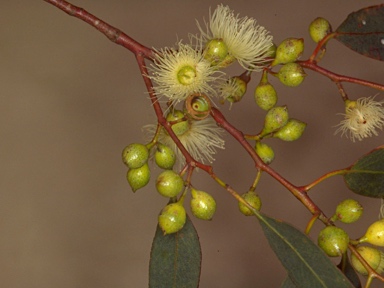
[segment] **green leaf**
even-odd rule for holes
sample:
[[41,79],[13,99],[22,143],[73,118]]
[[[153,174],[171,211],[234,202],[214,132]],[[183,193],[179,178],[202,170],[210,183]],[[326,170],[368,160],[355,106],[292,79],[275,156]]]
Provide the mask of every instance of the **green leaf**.
[[281,286],[281,288],[297,288],[298,286],[297,287],[289,276],[284,280],[284,281]]
[[326,287],[351,288],[355,287],[349,281],[332,262],[321,249],[312,242],[305,234],[288,224],[260,214],[258,217],[263,230],[273,250],[287,271],[293,283],[298,287],[309,288]]
[[382,61],[384,61],[384,4],[381,5],[373,6],[359,10],[350,14],[347,18],[336,30],[335,38],[346,46],[358,53],[368,57]]
[[201,267],[201,249],[199,239],[196,230],[188,216],[185,225],[179,232],[172,234],[164,235],[160,227],[158,225],[152,245],[151,256],[149,270],[149,287],[152,288],[164,287],[171,288],[193,288],[198,287]]
[[343,255],[343,258],[337,267],[339,268],[350,281],[354,286],[356,288],[360,288],[362,287],[361,284],[359,277],[354,269],[351,264],[347,255]]
[[384,146],[381,146],[361,158],[354,164],[349,168],[349,172],[344,175],[345,182],[349,189],[358,194],[369,197],[382,198],[384,197]]

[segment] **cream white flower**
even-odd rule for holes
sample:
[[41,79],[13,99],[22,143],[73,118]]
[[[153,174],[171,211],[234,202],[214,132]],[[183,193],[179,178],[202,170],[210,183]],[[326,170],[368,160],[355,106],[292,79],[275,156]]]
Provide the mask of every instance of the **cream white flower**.
[[373,99],[376,97],[369,97],[365,98],[361,98],[355,101],[346,100],[346,113],[341,115],[344,115],[345,119],[338,125],[339,127],[335,132],[335,134],[341,132],[341,135],[345,135],[350,138],[354,142],[356,138],[361,141],[365,138],[370,137],[374,135],[378,135],[376,129],[382,129],[384,122],[384,106],[383,108],[384,101],[378,102]]
[[156,52],[158,52],[155,58],[155,63],[149,67],[151,73],[150,77],[156,84],[154,88],[157,95],[165,95],[171,102],[176,103],[186,99],[191,93],[201,93],[211,95],[215,95],[215,90],[210,86],[210,82],[217,80],[221,76],[214,76],[217,70],[208,63],[204,58],[201,50],[197,50],[186,44],[179,42],[178,45],[178,49],[170,48],[165,48]]
[[237,59],[240,65],[246,69],[256,71],[260,71],[266,63],[266,59],[271,53],[269,49],[273,44],[273,38],[265,28],[258,25],[255,19],[246,17],[240,18],[227,6],[220,4],[210,16],[209,23],[205,23],[206,27],[205,32],[197,21],[197,25],[205,42],[207,42],[213,39],[222,39],[227,46],[229,56]]
[[[173,129],[182,144],[194,159],[203,163],[207,161],[211,163],[215,160],[213,156],[216,154],[216,149],[224,149],[225,140],[222,139],[223,129],[217,126],[216,122],[211,118],[207,118],[198,121],[192,120],[185,120],[189,123],[183,122],[175,124]],[[175,153],[179,163],[183,165],[185,162],[185,158],[172,139],[164,129],[161,129],[158,140],[158,142],[162,143],[170,147]],[[144,127],[144,128],[153,135],[157,127],[154,125],[148,125]],[[178,112],[183,113],[179,110],[174,110]],[[171,110],[169,113],[173,113]]]

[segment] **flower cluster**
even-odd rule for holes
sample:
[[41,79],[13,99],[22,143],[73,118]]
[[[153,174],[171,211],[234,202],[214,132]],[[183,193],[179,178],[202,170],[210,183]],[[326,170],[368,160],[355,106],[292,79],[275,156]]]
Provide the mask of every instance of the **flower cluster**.
[[265,66],[267,57],[270,56],[270,49],[273,44],[273,38],[265,28],[258,25],[255,19],[246,17],[240,18],[227,6],[219,5],[210,17],[210,20],[208,24],[206,22],[206,32],[197,21],[198,27],[205,42],[209,42],[213,39],[221,39],[227,47],[228,53],[228,58],[238,61],[241,66],[248,70],[259,71]]
[[[166,110],[170,112],[176,105],[186,100],[191,94],[203,94],[211,98],[219,93],[223,97],[227,98],[232,95],[245,93],[246,87],[241,93],[236,90],[236,86],[228,84],[224,78],[225,73],[219,69],[227,66],[236,60],[246,69],[252,71],[258,71],[267,65],[272,44],[272,37],[265,28],[256,24],[256,20],[251,18],[235,16],[228,6],[219,5],[210,16],[210,21],[206,25],[205,32],[197,22],[201,35],[190,35],[190,44],[185,44],[179,41],[176,48],[164,48],[156,51],[154,62],[149,68],[150,72],[149,76],[154,83],[154,90],[158,98],[165,97],[172,108]],[[181,135],[177,135],[186,149],[196,160],[212,162],[215,148],[224,148],[224,142],[221,138],[221,130],[212,119],[196,120],[189,119],[189,130]],[[182,156],[169,135],[164,130],[157,139],[174,148],[175,152]]]
[[350,137],[353,142],[357,139],[361,141],[365,138],[370,137],[374,135],[378,135],[376,129],[382,129],[384,122],[384,106],[383,108],[384,101],[379,102],[374,100],[375,97],[369,97],[365,98],[361,98],[355,101],[346,100],[346,113],[344,114],[344,118],[338,126],[339,126],[335,133],[335,134],[341,132],[341,135],[345,135]]
[[152,79],[157,85],[154,87],[157,95],[161,96],[165,96],[172,102],[176,103],[185,99],[190,95],[194,93],[215,94],[215,90],[209,85],[220,77],[214,75],[218,71],[205,60],[201,51],[195,50],[192,46],[178,42],[178,49],[170,48],[165,48],[159,51],[155,58],[155,65],[152,65]]

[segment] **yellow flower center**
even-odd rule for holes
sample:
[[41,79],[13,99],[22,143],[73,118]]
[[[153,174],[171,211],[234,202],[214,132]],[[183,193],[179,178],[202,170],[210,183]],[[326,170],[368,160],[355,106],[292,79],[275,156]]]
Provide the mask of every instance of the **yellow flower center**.
[[196,73],[197,75],[195,68],[191,66],[184,66],[178,71],[177,75],[177,79],[180,84],[185,85],[189,85],[193,83],[196,77]]

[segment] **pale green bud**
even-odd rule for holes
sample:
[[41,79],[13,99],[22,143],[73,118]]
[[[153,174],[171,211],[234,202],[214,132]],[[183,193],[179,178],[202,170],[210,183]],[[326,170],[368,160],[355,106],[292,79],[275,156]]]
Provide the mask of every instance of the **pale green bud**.
[[261,134],[264,135],[271,133],[281,128],[285,125],[287,124],[289,118],[287,106],[279,106],[278,107],[274,107],[268,111],[265,117],[264,123],[264,127]]
[[274,66],[279,64],[283,64],[293,62],[297,60],[302,54],[304,49],[304,41],[301,37],[300,39],[294,38],[287,38],[278,46],[276,52],[276,56],[274,60],[271,65]]
[[275,133],[274,133],[273,137],[278,138],[285,141],[294,141],[300,138],[302,135],[305,129],[307,124],[299,120],[297,120],[293,118],[289,119],[286,125],[285,125]]
[[280,82],[287,86],[291,87],[295,87],[301,84],[303,81],[306,75],[305,71],[303,69],[299,64],[295,63],[288,63],[283,65],[277,74],[278,80],[279,78]]

